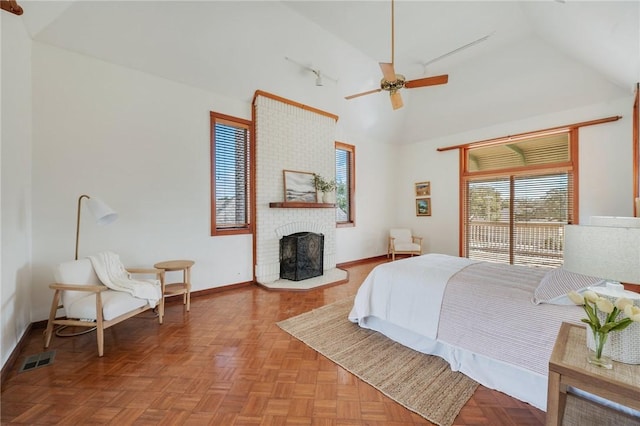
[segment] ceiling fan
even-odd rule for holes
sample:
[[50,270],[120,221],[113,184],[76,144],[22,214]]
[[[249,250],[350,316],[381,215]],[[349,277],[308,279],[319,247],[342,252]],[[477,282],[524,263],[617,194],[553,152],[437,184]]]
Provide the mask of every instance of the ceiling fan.
[[380,88],[344,97],[348,100],[362,96],[383,91],[389,91],[391,103],[394,110],[403,107],[403,102],[399,90],[403,88],[409,88],[407,89],[436,85],[446,84],[448,81],[448,74],[407,81],[404,76],[400,74],[396,74],[394,67],[394,0],[391,0],[391,63],[379,63],[383,76],[380,83]]

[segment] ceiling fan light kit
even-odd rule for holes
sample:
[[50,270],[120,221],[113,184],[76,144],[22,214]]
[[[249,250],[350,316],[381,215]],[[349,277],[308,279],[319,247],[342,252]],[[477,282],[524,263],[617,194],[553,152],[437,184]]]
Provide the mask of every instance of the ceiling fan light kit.
[[405,87],[406,80],[403,75],[397,74],[394,81],[387,81],[385,78],[381,79],[380,85],[382,90],[388,91],[393,93],[402,88]]

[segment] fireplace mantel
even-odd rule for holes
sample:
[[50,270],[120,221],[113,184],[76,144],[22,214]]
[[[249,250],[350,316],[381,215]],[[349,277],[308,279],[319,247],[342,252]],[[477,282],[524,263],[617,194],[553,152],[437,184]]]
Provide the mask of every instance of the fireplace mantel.
[[333,203],[321,203],[299,202],[270,202],[269,205],[270,208],[335,208],[337,204]]

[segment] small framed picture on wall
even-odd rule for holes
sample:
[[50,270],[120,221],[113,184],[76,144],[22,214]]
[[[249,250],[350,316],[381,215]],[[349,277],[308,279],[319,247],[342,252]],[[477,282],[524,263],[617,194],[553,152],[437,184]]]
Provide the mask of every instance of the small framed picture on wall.
[[431,216],[431,209],[432,207],[430,198],[418,198],[420,199],[416,199],[416,215],[419,216]]
[[418,197],[430,196],[430,182],[428,181],[426,182],[420,182],[415,184],[415,196]]

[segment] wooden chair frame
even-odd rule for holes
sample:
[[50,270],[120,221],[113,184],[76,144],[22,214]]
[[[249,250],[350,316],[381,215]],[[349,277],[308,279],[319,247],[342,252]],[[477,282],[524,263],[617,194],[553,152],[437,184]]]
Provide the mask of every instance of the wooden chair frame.
[[390,236],[389,237],[387,258],[389,258],[390,253],[392,257],[392,261],[395,261],[395,254],[408,254],[412,256],[416,255],[420,256],[422,253],[422,237],[412,236],[412,242],[420,245],[420,249],[416,251],[410,250],[412,251],[399,251],[395,250],[394,242],[395,238]]
[[[98,351],[99,358],[104,355],[104,330],[127,319],[153,308],[148,305],[138,308],[112,319],[107,321],[103,319],[103,307],[101,293],[110,289],[104,285],[78,285],[58,283],[53,283],[48,286],[55,291],[51,307],[48,323],[45,332],[45,349],[49,347],[54,329],[54,325],[69,326],[92,327],[96,328]],[[96,294],[96,321],[84,321],[77,319],[62,318],[56,319],[55,317],[58,309],[62,308],[61,301],[62,292],[66,290],[75,291],[84,291]],[[164,271],[153,268],[127,268],[127,272],[134,274],[155,274],[157,278],[161,283],[161,287],[164,288]],[[159,324],[163,324],[164,308],[164,297],[161,297],[157,303]]]

